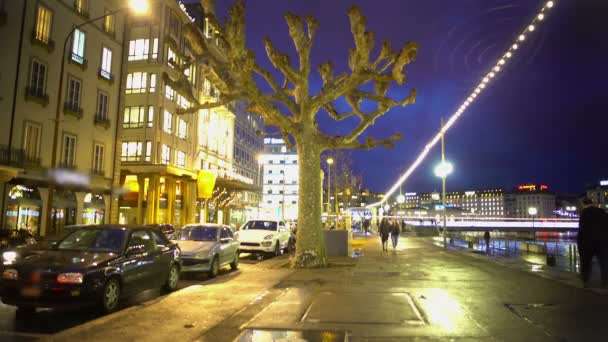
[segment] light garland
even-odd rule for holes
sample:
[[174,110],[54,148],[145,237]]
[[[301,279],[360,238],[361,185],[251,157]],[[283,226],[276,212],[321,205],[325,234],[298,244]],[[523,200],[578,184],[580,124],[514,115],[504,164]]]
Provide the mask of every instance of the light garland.
[[508,62],[513,55],[521,46],[526,40],[526,35],[532,34],[538,26],[545,18],[547,11],[555,6],[555,1],[547,1],[540,11],[538,15],[534,17],[531,23],[526,26],[525,30],[518,35],[516,41],[499,59],[495,65],[491,67],[489,72],[482,77],[482,81],[475,88],[458,109],[449,119],[442,128],[424,148],[413,163],[390,189],[385,194],[382,200],[368,205],[367,208],[377,207],[386,202],[389,198],[410,176],[424,160],[430,151],[440,140],[442,135],[446,133],[467,108],[471,104],[475,101],[477,97],[486,87]]

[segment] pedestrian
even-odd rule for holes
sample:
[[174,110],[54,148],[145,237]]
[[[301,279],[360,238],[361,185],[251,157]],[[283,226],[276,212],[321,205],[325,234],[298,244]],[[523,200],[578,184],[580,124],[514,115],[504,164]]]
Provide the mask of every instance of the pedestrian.
[[383,251],[387,251],[388,249],[388,241],[390,230],[390,225],[388,219],[384,218],[381,222],[379,232],[379,234],[381,238]]
[[369,234],[370,223],[369,219],[364,219],[363,224],[364,230],[366,235]]
[[590,279],[592,272],[592,260],[595,255],[600,263],[601,279],[601,286],[605,288],[608,287],[608,214],[603,210],[594,206],[590,199],[586,198],[582,200],[583,208],[580,215],[577,242],[580,258],[580,276],[584,286],[588,288]]
[[400,225],[398,221],[394,219],[391,225],[391,231],[390,231],[393,249],[396,249],[400,233]]
[[490,233],[489,231],[485,231],[484,236],[484,238],[486,246],[486,253],[489,254],[490,252],[490,237],[491,239]]

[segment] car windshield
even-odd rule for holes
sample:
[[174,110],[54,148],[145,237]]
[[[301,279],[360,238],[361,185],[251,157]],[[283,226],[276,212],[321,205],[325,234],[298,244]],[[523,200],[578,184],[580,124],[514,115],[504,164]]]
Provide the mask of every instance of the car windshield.
[[78,229],[67,236],[55,247],[59,250],[72,250],[96,252],[108,252],[119,253],[123,250],[127,234],[127,230],[117,229]]
[[198,241],[216,241],[217,237],[217,227],[201,226],[188,226],[175,233],[173,236],[173,240],[178,240],[185,241],[183,240]]
[[275,221],[265,221],[257,220],[255,221],[250,221],[245,224],[242,229],[245,230],[261,230],[276,231],[277,229],[277,222]]

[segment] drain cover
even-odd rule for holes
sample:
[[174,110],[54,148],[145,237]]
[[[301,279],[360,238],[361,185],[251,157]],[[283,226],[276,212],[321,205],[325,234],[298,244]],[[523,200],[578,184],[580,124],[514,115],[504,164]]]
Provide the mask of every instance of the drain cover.
[[308,330],[300,331],[278,330],[270,330],[248,329],[243,332],[234,342],[316,342],[349,342],[348,335],[344,332]]

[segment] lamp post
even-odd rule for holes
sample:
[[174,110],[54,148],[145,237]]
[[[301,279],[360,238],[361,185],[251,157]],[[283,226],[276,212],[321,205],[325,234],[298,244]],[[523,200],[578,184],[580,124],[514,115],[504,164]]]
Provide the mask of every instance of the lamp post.
[[447,248],[446,229],[447,231],[447,218],[446,195],[446,178],[453,170],[452,164],[445,160],[445,142],[443,130],[443,118],[442,120],[442,133],[441,138],[442,156],[442,160],[440,164],[436,167],[434,171],[436,176],[442,178],[442,196],[443,218],[443,236],[444,248]]
[[535,216],[537,215],[538,211],[536,207],[529,207],[528,210],[528,214],[533,217],[532,218],[533,227],[532,225],[534,235],[535,233],[534,234],[535,226]]
[[262,168],[264,163],[264,159],[263,155],[258,155],[257,159],[258,163],[258,177],[257,182],[260,187],[261,191],[260,192],[260,197],[258,200],[258,219],[261,217],[260,212],[260,204],[263,199],[263,181]]
[[[76,30],[91,23],[113,15],[126,9],[130,9],[137,15],[143,15],[147,13],[149,8],[148,0],[130,0],[129,5],[107,13],[76,25],[69,31],[64,40],[60,69],[59,81],[57,89],[57,100],[54,124],[53,139],[51,157],[51,171],[57,167],[57,153],[60,123],[61,119],[61,103],[65,69],[65,63],[68,56],[66,56],[66,50],[68,42]],[[55,185],[53,181],[51,180],[48,187],[48,199],[45,207],[46,211],[46,232],[50,231],[52,220],[53,196],[54,198]]]

